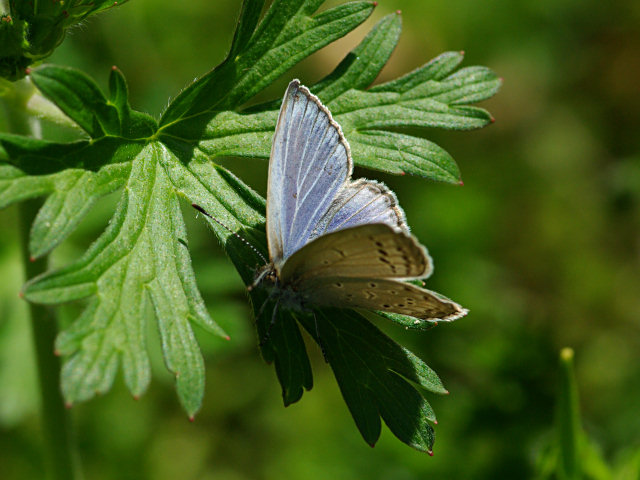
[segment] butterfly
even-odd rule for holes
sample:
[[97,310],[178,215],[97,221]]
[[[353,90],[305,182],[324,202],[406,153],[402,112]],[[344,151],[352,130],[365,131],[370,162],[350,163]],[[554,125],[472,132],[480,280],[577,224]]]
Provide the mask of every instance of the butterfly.
[[269,261],[257,274],[253,286],[264,284],[270,289],[270,298],[276,298],[272,321],[273,325],[279,305],[299,311],[309,311],[316,307],[356,308],[394,313],[415,317],[416,321],[451,321],[466,315],[467,310],[447,298],[406,281],[424,279],[432,273],[432,261],[425,248],[409,232],[404,213],[398,204],[395,194],[382,183],[364,179],[352,180],[353,163],[348,142],[326,106],[296,79],[289,84],[284,96],[273,139],[269,163],[266,214],[266,225]]

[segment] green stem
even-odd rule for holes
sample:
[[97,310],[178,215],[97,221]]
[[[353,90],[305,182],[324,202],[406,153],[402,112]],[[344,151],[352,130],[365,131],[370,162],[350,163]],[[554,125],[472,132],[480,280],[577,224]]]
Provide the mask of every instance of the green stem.
[[579,479],[581,475],[579,452],[581,432],[578,393],[573,367],[574,351],[570,348],[564,348],[560,353],[560,389],[558,403],[558,432],[560,444],[560,478],[567,479]]
[[[60,391],[60,379],[61,363],[59,358],[54,355],[54,343],[57,332],[57,324],[51,310],[47,307],[29,303],[29,310],[32,326],[32,332],[37,361],[39,383],[41,398],[41,412],[46,464],[49,478],[53,480],[72,480],[78,477],[74,459],[74,449],[72,445],[69,416]],[[15,94],[7,104],[7,117],[10,132],[26,135],[39,136],[39,125],[35,119],[24,114],[24,107],[33,89],[27,83],[20,85],[16,82]],[[29,257],[29,234],[30,227],[40,207],[40,201],[30,200],[22,203],[19,208],[21,242],[23,251],[24,267],[26,278],[31,278],[47,270],[47,262],[45,258],[33,261]]]

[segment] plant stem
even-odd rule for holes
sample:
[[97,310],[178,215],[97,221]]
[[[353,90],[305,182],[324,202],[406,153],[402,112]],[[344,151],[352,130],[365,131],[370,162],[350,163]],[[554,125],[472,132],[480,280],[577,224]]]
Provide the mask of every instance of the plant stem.
[[573,367],[574,351],[570,348],[564,348],[560,353],[560,388],[558,408],[558,432],[560,444],[560,457],[559,474],[562,479],[579,479],[581,475],[579,452],[581,431],[579,408],[578,392]]
[[[53,480],[71,480],[78,478],[74,457],[69,425],[69,416],[60,391],[60,359],[54,355],[54,343],[57,332],[56,318],[48,307],[29,303],[29,310],[36,357],[41,398],[41,416],[45,453],[45,460],[49,478]],[[16,81],[16,87],[7,105],[7,115],[9,130],[13,133],[35,136],[39,136],[39,125],[36,119],[25,114],[24,107],[34,87],[27,84],[21,85]],[[20,229],[25,275],[27,280],[45,271],[47,267],[47,258],[31,261],[29,257],[29,234],[30,226],[39,209],[41,202],[37,200],[29,200],[19,205]]]

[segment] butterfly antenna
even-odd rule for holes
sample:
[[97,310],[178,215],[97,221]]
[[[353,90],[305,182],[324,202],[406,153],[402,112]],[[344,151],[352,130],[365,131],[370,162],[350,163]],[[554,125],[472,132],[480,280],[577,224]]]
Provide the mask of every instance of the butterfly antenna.
[[266,265],[268,262],[267,260],[257,248],[240,235],[232,230],[225,224],[217,218],[213,216],[206,211],[200,206],[192,202],[192,207],[211,219],[226,230],[231,234],[241,241],[260,257]]

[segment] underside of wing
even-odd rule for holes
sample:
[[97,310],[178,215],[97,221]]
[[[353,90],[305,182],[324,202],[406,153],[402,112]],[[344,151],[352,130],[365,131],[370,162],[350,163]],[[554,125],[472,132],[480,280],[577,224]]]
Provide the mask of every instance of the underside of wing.
[[290,84],[285,94],[274,136],[270,160],[267,200],[267,229],[270,257],[278,270],[282,263],[296,251],[308,242],[317,223],[329,208],[338,192],[347,183],[352,171],[352,163],[348,144],[337,124],[326,107],[295,79]]
[[372,223],[384,223],[398,230],[408,231],[404,213],[398,204],[395,194],[382,183],[363,179],[359,179],[346,185],[339,191],[328,210],[322,217],[316,226],[312,234],[313,238],[335,231],[360,225]]
[[326,277],[373,278],[392,278],[401,279],[424,278],[432,272],[431,260],[424,247],[417,242],[414,237],[404,232],[400,232],[385,224],[366,224],[334,232],[318,237],[291,256],[283,266],[280,276],[283,284],[294,285],[313,279]]
[[302,284],[298,292],[304,300],[311,305],[359,308],[370,310],[378,310],[410,316],[423,320],[442,321],[451,321],[467,315],[468,311],[456,303],[438,294],[411,284],[394,280],[380,279],[343,278],[337,277],[310,280]]

